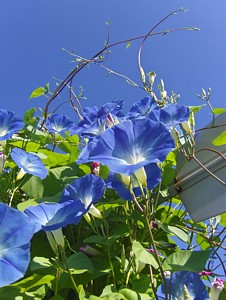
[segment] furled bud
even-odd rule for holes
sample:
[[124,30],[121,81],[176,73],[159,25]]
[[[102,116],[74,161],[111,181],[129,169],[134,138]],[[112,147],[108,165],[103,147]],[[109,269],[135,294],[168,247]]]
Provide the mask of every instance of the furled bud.
[[96,249],[88,245],[86,245],[81,247],[80,246],[80,251],[90,256],[98,256],[102,254]]
[[164,90],[160,92],[160,95],[162,99],[165,99],[167,96],[167,91]]
[[155,80],[156,74],[156,73],[152,71],[153,72],[148,73],[149,77],[149,83],[152,88],[153,85]]
[[1,152],[0,153],[0,175],[2,172],[2,170],[4,166],[4,164],[6,160],[6,156]]
[[100,163],[98,162],[92,162],[90,166],[91,172],[91,174],[93,174],[97,176],[99,176],[100,167]]
[[142,67],[140,67],[140,72],[143,84],[144,83],[146,82],[146,78],[145,73]]

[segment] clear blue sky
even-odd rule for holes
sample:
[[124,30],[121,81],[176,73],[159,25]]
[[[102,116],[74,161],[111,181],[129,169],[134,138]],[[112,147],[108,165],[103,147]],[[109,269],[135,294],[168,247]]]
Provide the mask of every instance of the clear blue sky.
[[[158,28],[159,30],[182,27],[200,27],[200,32],[188,31],[172,33],[164,36],[151,38],[145,44],[142,57],[142,64],[146,72],[154,70],[157,74],[156,83],[163,77],[167,92],[174,91],[181,94],[181,103],[188,105],[203,104],[195,95],[203,88],[212,87],[212,103],[214,107],[225,107],[226,51],[226,0],[203,0],[189,1],[167,0],[64,0],[8,0],[0,2],[0,64],[1,68],[0,85],[0,107],[16,112],[21,115],[31,106],[44,107],[46,100],[42,98],[29,100],[30,93],[36,88],[50,82],[52,91],[55,86],[54,76],[62,80],[74,66],[69,55],[60,49],[64,48],[74,51],[81,56],[89,57],[102,48],[107,36],[105,21],[110,20],[110,43],[147,33],[152,26],[170,12],[181,7],[188,8],[188,12],[175,15]],[[79,85],[83,86],[87,100],[83,106],[100,105],[115,99],[125,99],[127,109],[134,103],[146,95],[142,90],[127,85],[124,80],[113,75],[106,77],[105,70],[92,66],[82,71],[74,81],[74,88],[77,92]],[[133,42],[130,48],[125,49],[125,45],[114,47],[106,65],[114,70],[130,77],[140,84],[137,62],[137,53],[140,42]],[[208,109],[200,116],[200,124],[204,125],[210,118]],[[59,112],[74,116],[68,105],[64,105]],[[50,109],[54,109],[60,102],[58,98]],[[61,101],[67,100],[65,94]]]

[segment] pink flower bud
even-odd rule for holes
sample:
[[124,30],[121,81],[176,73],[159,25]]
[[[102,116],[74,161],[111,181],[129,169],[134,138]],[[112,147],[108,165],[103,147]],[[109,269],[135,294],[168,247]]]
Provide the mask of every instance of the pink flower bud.
[[100,167],[100,163],[98,162],[92,162],[90,166],[91,172],[91,174],[93,174],[97,176],[99,176]]

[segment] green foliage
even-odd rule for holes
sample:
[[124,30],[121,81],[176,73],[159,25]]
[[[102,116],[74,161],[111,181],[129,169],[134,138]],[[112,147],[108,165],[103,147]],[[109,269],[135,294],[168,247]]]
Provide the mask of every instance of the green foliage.
[[148,264],[152,266],[156,269],[160,268],[159,267],[157,262],[153,254],[148,252],[138,241],[134,241],[132,247],[132,251],[133,249],[134,254],[138,261],[144,263],[144,264]]
[[44,95],[45,88],[43,87],[38,87],[38,88],[34,90],[31,94],[29,98],[31,99],[39,97],[43,95]]
[[163,269],[165,270],[169,270],[173,272],[182,271],[184,270],[192,272],[201,272],[204,268],[207,261],[210,255],[211,251],[195,251],[185,250],[181,250],[174,253],[167,257],[163,264]]
[[216,138],[212,141],[212,144],[216,146],[221,146],[226,145],[226,131],[223,132]]

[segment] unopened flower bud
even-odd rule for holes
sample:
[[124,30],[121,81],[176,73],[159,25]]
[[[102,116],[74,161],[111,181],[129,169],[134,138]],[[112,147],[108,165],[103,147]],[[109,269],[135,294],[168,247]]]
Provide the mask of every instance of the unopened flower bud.
[[91,256],[98,256],[102,254],[96,249],[88,245],[86,245],[81,247],[80,246],[80,251]]
[[206,92],[202,87],[202,96],[205,97],[206,97]]
[[97,218],[102,219],[103,217],[100,211],[92,204],[89,209],[88,213],[92,215]]
[[1,152],[0,153],[0,175],[2,172],[2,170],[4,166],[4,164],[6,160],[6,156]]
[[189,135],[193,135],[191,128],[191,127],[188,121],[185,121],[181,123],[181,124],[183,128]]
[[142,67],[140,67],[140,72],[143,84],[144,83],[146,82],[146,78],[145,73]]
[[155,80],[156,74],[156,73],[152,71],[153,72],[151,72],[147,75],[149,75],[149,83],[152,88],[153,85]]
[[98,162],[92,162],[90,166],[91,172],[91,174],[93,174],[97,176],[99,176],[100,167],[100,163]]
[[146,172],[144,168],[145,167],[141,167],[141,168],[135,171],[134,173],[136,177],[136,178],[142,185],[143,186],[147,186],[147,177]]
[[164,271],[164,276],[166,277],[170,277],[171,275],[171,271]]
[[167,96],[167,91],[164,90],[160,92],[160,95],[162,99],[165,99]]

